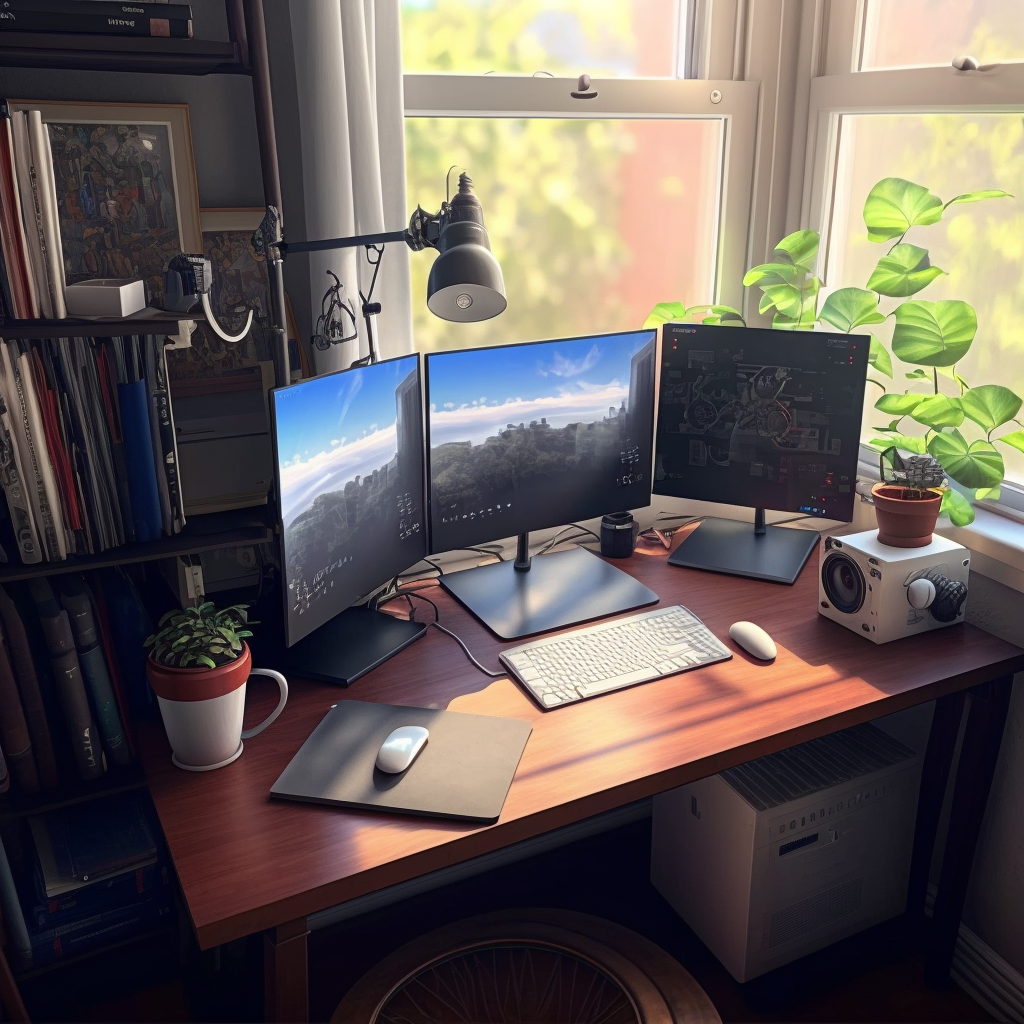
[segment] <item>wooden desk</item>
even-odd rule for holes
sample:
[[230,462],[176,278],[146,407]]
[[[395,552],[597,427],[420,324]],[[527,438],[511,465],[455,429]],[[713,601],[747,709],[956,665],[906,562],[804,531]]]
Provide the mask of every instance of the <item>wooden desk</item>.
[[[802,741],[939,698],[926,760],[912,874],[910,907],[923,907],[928,865],[966,690],[973,693],[932,935],[940,936],[929,955],[933,979],[947,977],[977,835],[994,766],[1014,672],[1024,668],[1024,651],[967,624],[880,646],[818,615],[816,555],[792,587],[671,567],[660,548],[618,563],[659,594],[662,602],[688,605],[721,638],[736,619],[756,620],[774,637],[780,653],[772,665],[757,663],[739,650],[732,660],[550,712],[541,712],[508,680],[495,683],[474,670],[454,641],[437,629],[346,690],[293,680],[289,704],[277,723],[250,742],[240,760],[218,771],[198,775],[175,769],[160,725],[151,725],[140,743],[147,780],[202,949],[258,932],[267,931],[267,1019],[306,1019],[306,917],[317,911],[619,807]],[[534,727],[499,821],[489,828],[270,800],[269,788],[330,706],[345,698],[458,709],[528,718]],[[459,634],[483,663],[496,668],[502,644],[438,588],[429,595],[440,605],[442,622]],[[249,700],[253,719],[269,710],[272,694],[254,679]]]

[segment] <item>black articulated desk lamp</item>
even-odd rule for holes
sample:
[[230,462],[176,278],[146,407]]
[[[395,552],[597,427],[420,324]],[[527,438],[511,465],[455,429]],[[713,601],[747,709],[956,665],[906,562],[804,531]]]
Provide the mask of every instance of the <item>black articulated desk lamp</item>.
[[[371,301],[383,245],[393,241],[404,241],[415,251],[433,247],[439,254],[430,271],[427,288],[427,307],[439,318],[457,322],[474,322],[489,319],[503,312],[507,304],[501,267],[491,251],[480,202],[474,192],[472,179],[464,172],[459,175],[459,191],[450,202],[446,199],[437,214],[430,214],[417,206],[406,229],[340,238],[292,242],[284,242],[277,211],[271,206],[254,237],[254,248],[267,256],[272,290],[280,301],[275,308],[284,309],[282,265],[284,256],[291,253],[324,251],[365,245],[375,269],[367,296],[360,294],[370,350],[365,362],[376,363],[371,317],[381,310],[380,304]],[[291,378],[285,365],[285,377],[278,375],[280,383],[287,383]]]

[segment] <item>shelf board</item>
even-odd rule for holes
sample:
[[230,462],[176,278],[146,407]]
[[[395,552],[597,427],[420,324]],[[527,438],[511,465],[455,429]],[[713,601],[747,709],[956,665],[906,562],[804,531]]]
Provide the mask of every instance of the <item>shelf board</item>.
[[205,322],[206,318],[204,312],[181,314],[148,308],[129,317],[115,318],[68,318],[57,320],[28,320],[8,319],[0,323],[0,337],[11,339],[40,339],[70,337],[106,337],[115,336],[178,333],[178,323],[188,321]]
[[[251,513],[246,522],[239,522],[235,513],[216,513],[212,515],[193,517],[180,534],[149,542],[128,544],[93,555],[70,556],[62,561],[46,561],[31,565],[15,564],[0,565],[0,583],[144,562],[181,555],[248,545],[272,542],[274,535],[272,528],[264,522],[256,522]],[[234,518],[234,522],[221,526],[222,520],[215,520],[214,516]]]
[[98,779],[86,781],[75,778],[51,790],[42,790],[33,794],[26,794],[12,790],[0,800],[0,823],[37,815],[121,793],[145,789],[146,781],[137,760],[125,767],[111,769]]
[[215,73],[249,74],[249,70],[242,62],[238,46],[233,42],[113,35],[97,35],[0,31],[0,66],[79,70],[123,71],[195,75]]

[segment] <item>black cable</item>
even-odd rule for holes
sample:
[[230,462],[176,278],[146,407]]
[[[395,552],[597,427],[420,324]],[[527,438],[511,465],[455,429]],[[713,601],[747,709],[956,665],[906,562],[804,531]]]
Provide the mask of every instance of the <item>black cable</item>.
[[489,670],[478,661],[473,655],[463,640],[452,631],[435,620],[428,625],[434,626],[454,639],[463,650],[470,662],[482,673],[492,678],[500,678],[504,677],[508,674],[502,670],[496,672]]

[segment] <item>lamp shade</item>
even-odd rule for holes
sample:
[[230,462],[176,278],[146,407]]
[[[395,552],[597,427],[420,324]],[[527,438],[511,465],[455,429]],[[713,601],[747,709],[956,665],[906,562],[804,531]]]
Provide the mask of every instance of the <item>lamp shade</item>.
[[482,208],[472,189],[472,180],[465,174],[461,174],[458,192],[442,216],[437,248],[439,253],[430,271],[427,288],[427,304],[432,313],[448,321],[469,322],[486,320],[503,312],[507,305],[501,268],[490,249],[488,235],[483,223]]

